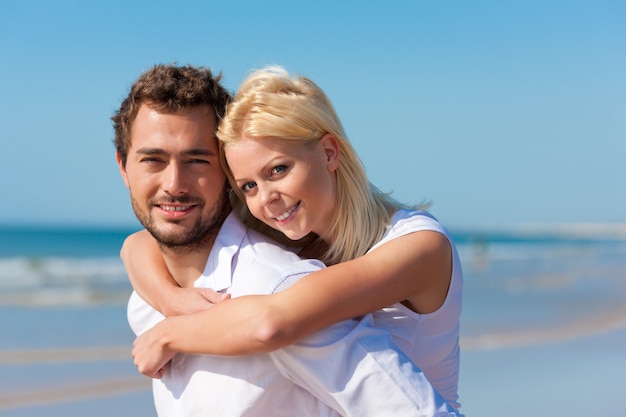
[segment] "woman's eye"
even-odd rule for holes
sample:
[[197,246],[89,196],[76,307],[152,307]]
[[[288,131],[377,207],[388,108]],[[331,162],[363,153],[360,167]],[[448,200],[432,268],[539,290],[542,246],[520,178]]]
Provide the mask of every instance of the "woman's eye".
[[285,165],[278,165],[272,169],[272,174],[279,174],[283,172],[287,169],[287,166]]
[[250,182],[243,184],[241,187],[242,192],[246,193],[256,186],[256,183],[252,182]]

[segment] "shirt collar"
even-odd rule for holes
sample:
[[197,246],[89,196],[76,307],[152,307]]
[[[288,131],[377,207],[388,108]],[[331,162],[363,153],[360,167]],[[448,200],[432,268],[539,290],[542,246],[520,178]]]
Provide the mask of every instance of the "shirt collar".
[[246,233],[246,227],[232,211],[224,222],[218,233],[212,249],[209,255],[204,271],[200,278],[195,283],[195,287],[208,287],[220,292],[230,287],[232,283],[234,260],[233,259],[240,249],[243,240]]

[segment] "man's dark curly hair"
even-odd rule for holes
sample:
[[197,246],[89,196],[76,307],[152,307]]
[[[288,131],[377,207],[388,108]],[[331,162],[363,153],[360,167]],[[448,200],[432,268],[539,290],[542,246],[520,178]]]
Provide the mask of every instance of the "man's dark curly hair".
[[144,72],[131,87],[129,94],[121,104],[120,108],[111,118],[113,122],[115,136],[113,141],[122,162],[125,166],[130,146],[130,137],[131,127],[141,105],[145,103],[158,112],[174,114],[199,105],[207,105],[214,109],[217,123],[223,118],[227,105],[231,98],[231,93],[220,84],[221,73],[214,77],[210,69],[203,67],[167,65],[159,64]]

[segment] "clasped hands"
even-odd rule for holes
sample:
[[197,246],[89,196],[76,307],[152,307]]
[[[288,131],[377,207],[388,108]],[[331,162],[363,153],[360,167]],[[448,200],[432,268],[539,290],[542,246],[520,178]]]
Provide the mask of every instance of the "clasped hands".
[[170,347],[175,338],[174,334],[182,316],[206,310],[222,301],[230,298],[230,294],[219,293],[207,288],[178,288],[177,296],[172,299],[173,303],[169,305],[166,312],[166,318],[136,338],[133,344],[132,355],[135,365],[140,373],[149,377],[159,379],[163,376],[171,360],[177,352]]

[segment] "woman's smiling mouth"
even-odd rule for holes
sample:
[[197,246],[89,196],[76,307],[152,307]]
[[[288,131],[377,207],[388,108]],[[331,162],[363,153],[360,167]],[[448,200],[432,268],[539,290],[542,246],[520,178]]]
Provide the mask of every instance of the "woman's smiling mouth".
[[283,221],[287,219],[300,205],[300,202],[297,203],[297,204],[283,213],[273,218],[274,219],[278,221]]

